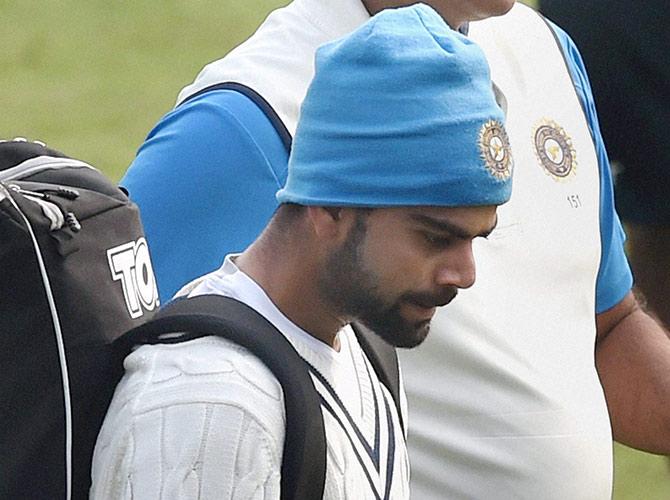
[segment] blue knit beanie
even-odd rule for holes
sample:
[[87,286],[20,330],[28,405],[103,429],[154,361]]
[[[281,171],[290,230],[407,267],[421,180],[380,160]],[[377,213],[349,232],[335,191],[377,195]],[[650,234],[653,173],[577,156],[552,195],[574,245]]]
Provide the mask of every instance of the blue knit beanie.
[[435,11],[422,3],[409,7],[382,11],[350,35],[322,46],[317,50],[315,75],[304,100],[290,158],[287,183],[276,195],[279,202],[306,205],[370,207],[410,206],[466,206],[502,204],[510,198],[512,162],[508,138],[503,126],[504,114],[495,101],[488,65],[481,49],[461,34],[451,29]]

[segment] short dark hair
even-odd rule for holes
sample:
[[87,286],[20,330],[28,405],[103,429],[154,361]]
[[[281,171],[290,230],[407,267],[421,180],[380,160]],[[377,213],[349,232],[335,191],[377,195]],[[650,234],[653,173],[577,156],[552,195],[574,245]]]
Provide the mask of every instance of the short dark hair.
[[282,232],[289,229],[295,224],[295,222],[305,214],[306,210],[305,206],[293,203],[283,203],[278,206],[272,217],[270,225]]
[[[293,203],[285,203],[280,205],[279,205],[274,214],[272,219],[272,223],[277,225],[278,229],[287,229],[289,225],[293,224],[297,219],[303,216],[307,208],[306,206]],[[366,216],[375,209],[371,207],[357,207],[356,209],[361,215]],[[330,207],[335,209],[338,207]]]

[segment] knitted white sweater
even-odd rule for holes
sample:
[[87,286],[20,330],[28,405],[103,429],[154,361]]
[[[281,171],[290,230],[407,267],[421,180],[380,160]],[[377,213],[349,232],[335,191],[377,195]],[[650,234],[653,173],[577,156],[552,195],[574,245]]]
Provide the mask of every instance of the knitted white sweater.
[[[222,338],[207,337],[174,345],[142,346],[125,359],[126,373],[116,392],[97,442],[93,463],[91,499],[160,499],[276,499],[280,493],[280,469],[284,438],[285,420],[282,392],[278,382],[264,364],[246,350]],[[332,410],[323,410],[328,445],[325,499],[407,498],[409,474],[405,442],[392,399],[377,379],[349,327],[338,333],[341,347],[338,352],[309,335],[287,319],[273,304],[258,285],[227,259],[222,268],[198,281],[189,294],[216,293],[235,297],[258,310],[285,334],[304,359],[314,367],[324,379],[314,377],[317,388]]]

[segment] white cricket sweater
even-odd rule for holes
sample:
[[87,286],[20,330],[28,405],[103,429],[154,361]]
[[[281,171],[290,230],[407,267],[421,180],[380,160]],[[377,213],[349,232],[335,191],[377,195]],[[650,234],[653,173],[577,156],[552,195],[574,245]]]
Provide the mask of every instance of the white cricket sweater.
[[[128,356],[124,364],[126,373],[117,389],[97,442],[93,462],[91,499],[278,499],[280,492],[280,470],[285,431],[283,397],[280,385],[266,366],[244,348],[219,337],[207,337],[173,345],[142,346]],[[407,499],[409,474],[405,440],[391,396],[378,380],[350,328],[338,332],[341,347],[339,353],[300,329],[280,312],[256,283],[227,259],[222,267],[197,281],[188,295],[221,294],[241,300],[265,316],[286,336],[302,357],[320,373],[323,379],[313,377],[317,389],[333,411],[323,410],[327,441],[327,467],[324,499]]]

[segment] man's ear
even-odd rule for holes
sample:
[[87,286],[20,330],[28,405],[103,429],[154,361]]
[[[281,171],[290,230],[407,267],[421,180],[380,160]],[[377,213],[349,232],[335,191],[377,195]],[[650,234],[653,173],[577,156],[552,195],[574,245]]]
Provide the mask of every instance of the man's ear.
[[349,219],[353,219],[353,210],[345,208],[338,207],[307,206],[307,216],[313,231],[318,238],[323,239],[339,239],[348,233]]

